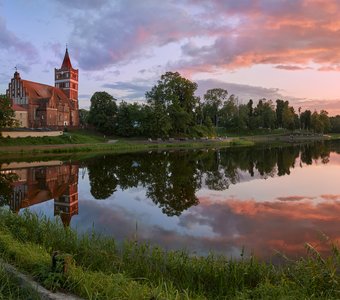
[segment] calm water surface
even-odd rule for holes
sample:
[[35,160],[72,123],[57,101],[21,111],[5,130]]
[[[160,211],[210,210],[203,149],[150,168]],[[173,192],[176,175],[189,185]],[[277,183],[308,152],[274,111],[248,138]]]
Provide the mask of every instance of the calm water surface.
[[238,258],[243,249],[267,260],[278,250],[291,257],[305,254],[304,243],[309,242],[322,252],[328,249],[321,237],[323,232],[333,240],[340,240],[340,143],[331,142],[285,147],[267,147],[192,151],[156,152],[99,156],[89,160],[64,162],[56,159],[46,162],[16,163],[2,163],[0,175],[7,180],[0,181],[0,202],[18,212],[25,208],[49,216],[60,215],[64,224],[83,232],[93,230],[114,237],[118,240],[136,239],[159,245],[167,249],[186,249],[191,252],[204,255],[212,251]]

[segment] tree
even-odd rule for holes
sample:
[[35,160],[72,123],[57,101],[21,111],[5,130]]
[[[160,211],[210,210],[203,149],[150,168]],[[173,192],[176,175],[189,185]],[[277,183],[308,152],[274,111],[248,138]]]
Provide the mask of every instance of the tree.
[[311,127],[315,133],[322,133],[324,131],[324,127],[323,123],[320,118],[320,115],[316,112],[318,111],[314,111],[312,115],[311,116]]
[[262,110],[263,126],[265,128],[269,128],[274,129],[275,125],[276,118],[276,114],[274,108],[274,106],[271,100],[263,102],[263,106]]
[[238,109],[237,102],[238,104],[238,99],[235,95],[231,94],[227,101],[225,101],[219,113],[221,121],[221,124],[227,129],[233,129],[237,128],[238,123]]
[[285,101],[282,113],[282,126],[287,129],[294,130],[295,124],[295,115],[294,108],[289,106],[289,102],[287,101]]
[[300,114],[300,118],[301,128],[305,130],[310,130],[311,128],[311,112],[310,110],[306,110]]
[[340,115],[337,115],[333,117],[328,118],[330,119],[331,128],[331,132],[338,133],[340,132]]
[[[199,98],[194,95],[197,88],[197,84],[183,77],[177,72],[166,72],[152,89],[146,93],[146,98],[149,105],[155,109],[160,110],[166,114],[170,121],[170,130],[174,133],[178,134],[187,132],[190,125],[194,125],[196,120],[194,112],[199,102]],[[159,112],[155,110],[156,113]]]
[[88,126],[89,112],[88,110],[84,109],[79,109],[79,123],[82,128],[83,126],[83,128]]
[[215,89],[211,89],[207,90],[204,96],[204,99],[207,105],[211,107],[211,110],[213,117],[214,124],[217,128],[218,122],[218,110],[227,99],[228,94],[227,90],[219,88],[213,88]]
[[323,132],[329,132],[331,129],[331,125],[330,120],[328,116],[328,112],[324,110],[321,110],[319,116],[321,123],[322,121],[323,127]]
[[285,101],[283,100],[277,99],[276,102],[276,119],[278,129],[283,127],[283,112],[285,105]]
[[13,127],[18,126],[18,123],[16,119],[15,118],[15,113],[11,106],[11,103],[9,99],[6,95],[0,95],[0,128],[3,127]]
[[117,110],[116,99],[112,97],[112,96],[105,92],[95,92],[91,99],[91,103],[89,115],[88,119],[89,123],[93,125],[98,130],[104,133],[111,134],[114,132],[116,119]]

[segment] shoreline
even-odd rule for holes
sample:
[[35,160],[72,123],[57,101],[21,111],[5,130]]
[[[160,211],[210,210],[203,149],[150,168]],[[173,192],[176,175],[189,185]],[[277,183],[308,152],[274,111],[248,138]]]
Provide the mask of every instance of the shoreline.
[[225,139],[178,140],[164,141],[152,140],[154,141],[142,140],[116,140],[114,144],[109,140],[108,142],[92,143],[66,144],[48,144],[34,145],[0,146],[0,156],[6,160],[13,159],[41,157],[64,156],[83,156],[94,155],[104,153],[130,153],[144,151],[159,151],[170,150],[223,148],[236,147],[246,147],[269,143],[289,144],[340,139],[338,135],[331,136],[327,135],[309,136],[266,135],[259,135],[255,136],[247,136],[233,137]]

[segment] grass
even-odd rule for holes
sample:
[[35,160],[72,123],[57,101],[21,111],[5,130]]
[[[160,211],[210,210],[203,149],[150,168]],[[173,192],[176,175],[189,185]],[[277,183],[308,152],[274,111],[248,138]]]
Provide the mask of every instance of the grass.
[[[158,247],[129,240],[118,246],[113,239],[92,234],[80,236],[69,228],[64,229],[60,223],[26,212],[21,216],[15,215],[5,210],[0,210],[0,256],[28,272],[50,289],[63,289],[89,299],[338,299],[340,295],[339,277],[340,257],[338,248],[330,244],[333,251],[328,257],[322,258],[312,246],[306,245],[308,254],[307,258],[294,261],[287,261],[287,265],[277,266],[259,261],[255,258],[231,260],[223,256],[195,257],[183,251],[173,251],[167,252]],[[57,250],[72,255],[73,262],[65,274],[51,272],[50,254]]]
[[4,159],[5,156],[9,157],[28,156],[54,155],[95,152],[120,153],[155,150],[176,149],[192,149],[205,148],[218,147],[241,146],[250,146],[254,144],[253,142],[243,139],[235,139],[231,141],[216,140],[196,141],[166,142],[153,142],[130,140],[121,140],[113,144],[107,143],[79,144],[75,144],[65,147],[57,147],[59,146],[49,148],[39,147],[39,145],[34,149],[24,147],[16,150],[11,149],[7,150],[0,147],[0,153]]
[[17,279],[7,273],[0,263],[0,299],[12,300],[20,300],[20,299],[24,300],[31,299],[39,299],[39,298],[35,291],[34,291],[20,287],[19,283],[18,283]]

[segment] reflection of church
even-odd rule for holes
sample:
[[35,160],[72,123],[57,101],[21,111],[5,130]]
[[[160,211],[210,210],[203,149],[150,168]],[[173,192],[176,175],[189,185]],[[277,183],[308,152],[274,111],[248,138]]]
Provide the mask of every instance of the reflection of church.
[[[1,170],[1,172],[15,173],[19,178],[13,183],[13,194],[9,204],[12,211],[17,212],[24,208],[47,201],[54,198],[54,215],[60,215],[62,221],[65,226],[69,226],[72,216],[78,214],[78,173],[79,165],[63,164],[60,162],[55,162],[55,165],[47,166],[38,166],[26,168],[20,168]],[[29,162],[27,166],[31,165]]]

